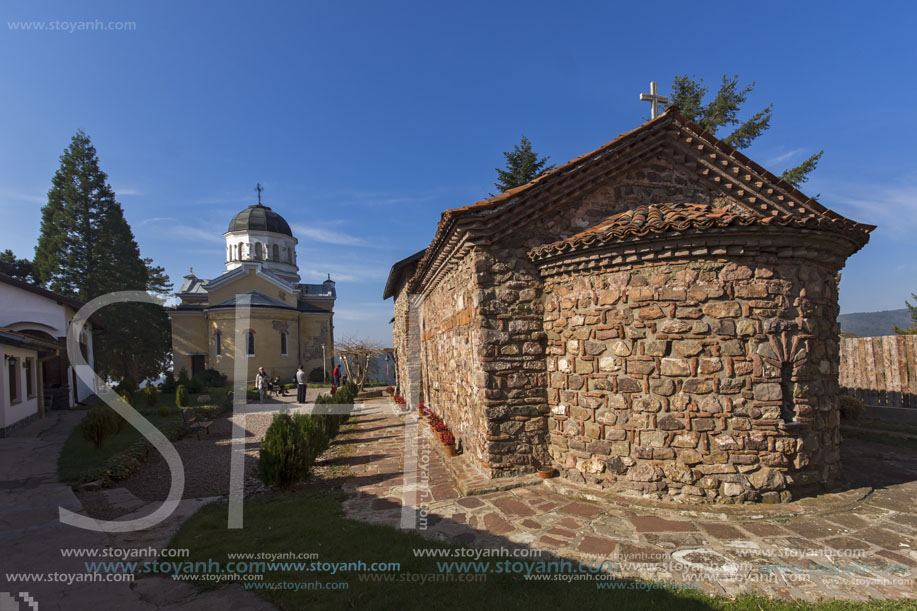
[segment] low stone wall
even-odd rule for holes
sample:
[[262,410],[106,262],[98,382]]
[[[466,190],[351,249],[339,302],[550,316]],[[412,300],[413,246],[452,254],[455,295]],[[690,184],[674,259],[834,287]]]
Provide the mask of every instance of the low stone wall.
[[837,405],[837,317],[836,270],[763,255],[744,263],[688,260],[648,265],[622,265],[548,275],[545,286],[545,327],[548,337],[548,401],[551,408],[550,453],[566,478],[582,483],[675,497],[680,500],[732,502],[749,501],[779,502],[789,500],[792,488],[802,491],[832,484],[839,474],[839,425]]

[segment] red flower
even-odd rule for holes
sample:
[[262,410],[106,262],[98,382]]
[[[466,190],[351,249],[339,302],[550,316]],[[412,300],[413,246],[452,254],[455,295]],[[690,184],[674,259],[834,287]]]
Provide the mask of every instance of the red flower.
[[441,434],[440,437],[441,440],[444,445],[455,445],[455,438],[452,433],[447,431]]

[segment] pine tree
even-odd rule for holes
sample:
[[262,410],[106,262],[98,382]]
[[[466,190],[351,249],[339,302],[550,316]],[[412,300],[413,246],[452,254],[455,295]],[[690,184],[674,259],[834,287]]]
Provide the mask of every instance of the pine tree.
[[546,166],[549,157],[545,156],[539,159],[537,153],[533,151],[530,141],[523,134],[520,144],[514,146],[514,151],[504,152],[506,159],[506,169],[495,168],[498,174],[498,182],[493,184],[502,192],[525,184],[553,168],[554,165]]
[[30,260],[17,258],[11,250],[8,249],[0,253],[0,272],[23,281],[34,283],[37,279],[34,273],[32,262]]
[[[909,311],[912,321],[912,325],[905,329],[901,329],[895,326],[894,331],[896,334],[903,335],[917,335],[917,305],[913,305],[909,302],[905,301],[906,306]],[[912,297],[917,304],[917,294],[911,294]]]
[[[85,133],[79,130],[61,157],[60,167],[53,178],[48,200],[42,211],[41,231],[33,264],[39,281],[53,290],[86,301],[114,291],[144,290],[159,294],[167,293],[172,288],[162,268],[153,265],[151,260],[142,258],[134,236],[104,172],[100,168],[96,151]],[[120,304],[103,308],[95,316],[105,329],[94,337],[94,352],[96,368],[100,375],[121,380],[128,377],[137,380],[158,376],[166,367],[170,358],[170,326],[164,311],[157,306],[141,304]]]
[[[671,90],[670,101],[688,118],[710,133],[715,135],[719,128],[729,126],[736,126],[731,133],[721,140],[738,149],[746,149],[759,136],[769,129],[772,115],[773,105],[769,105],[743,121],[738,118],[738,114],[754,87],[755,83],[739,88],[737,74],[732,77],[723,76],[722,83],[714,98],[705,104],[703,99],[709,91],[701,79],[681,75],[674,78]],[[823,150],[810,157],[798,166],[784,171],[780,178],[797,188],[807,181],[809,175],[816,167],[823,154]]]

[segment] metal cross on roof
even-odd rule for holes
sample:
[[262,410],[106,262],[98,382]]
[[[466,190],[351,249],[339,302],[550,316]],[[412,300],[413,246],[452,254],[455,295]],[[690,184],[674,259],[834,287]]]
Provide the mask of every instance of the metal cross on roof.
[[651,119],[655,119],[659,113],[659,105],[667,105],[669,102],[668,98],[657,94],[657,83],[653,80],[650,84],[650,93],[641,93],[639,97],[640,101],[647,101],[651,102]]
[[255,189],[258,195],[258,203],[260,206],[261,202],[261,194],[263,190],[262,184],[261,186],[258,182]]

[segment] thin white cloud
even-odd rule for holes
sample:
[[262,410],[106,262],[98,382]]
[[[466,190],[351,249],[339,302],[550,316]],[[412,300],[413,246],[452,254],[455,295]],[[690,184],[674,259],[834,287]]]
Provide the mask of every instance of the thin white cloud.
[[790,151],[776,156],[766,161],[766,165],[771,168],[803,153],[804,153],[805,149],[799,148]]
[[300,274],[304,281],[320,282],[325,280],[329,273],[335,282],[359,282],[372,281],[385,282],[389,269],[370,265],[352,264],[343,264],[335,263],[332,258],[327,264],[320,266],[311,265],[307,266],[302,266],[303,262],[300,258]]
[[47,195],[40,195],[22,191],[12,189],[0,188],[0,200],[5,199],[23,202],[39,204],[47,204]]
[[821,199],[831,207],[835,201],[840,212],[860,222],[877,225],[882,230],[894,235],[911,234],[917,227],[917,183],[906,184],[900,183],[896,185],[855,185],[844,188],[845,193],[827,192]]
[[368,246],[367,242],[363,239],[330,229],[318,227],[311,227],[300,224],[293,224],[291,228],[295,236],[301,239],[306,238],[304,239],[330,244],[353,246]]
[[163,222],[168,221],[175,221],[174,217],[154,217],[146,219],[139,222],[137,226],[143,226],[149,223]]
[[127,187],[121,188],[112,186],[112,188],[115,193],[116,197],[121,196],[142,196],[147,194],[140,190],[132,188]]

